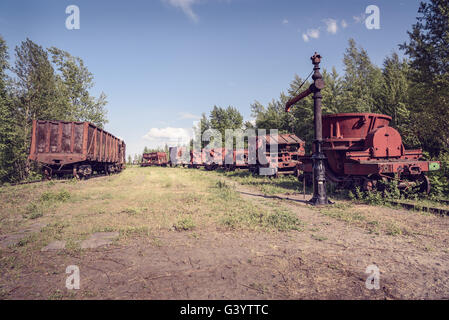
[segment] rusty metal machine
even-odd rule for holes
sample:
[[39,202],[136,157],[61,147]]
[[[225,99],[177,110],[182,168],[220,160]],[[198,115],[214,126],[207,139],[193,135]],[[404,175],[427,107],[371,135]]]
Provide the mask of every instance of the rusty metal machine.
[[47,179],[51,179],[53,175],[62,176],[66,174],[72,174],[77,178],[88,178],[95,172],[108,174],[120,171],[125,168],[125,152],[126,146],[124,142],[102,129],[88,122],[51,121],[41,120],[33,120],[29,159],[38,162],[43,165],[43,171],[44,175]]
[[[412,150],[406,150],[402,142],[402,138],[397,130],[389,126],[392,117],[386,115],[369,113],[342,113],[323,116],[323,140],[322,149],[327,159],[326,164],[326,176],[329,180],[346,188],[350,188],[354,186],[359,186],[368,191],[385,187],[383,182],[396,181],[401,190],[412,190],[423,193],[430,193],[430,182],[424,172],[438,170],[440,166],[438,161],[422,161],[422,150],[418,149]],[[312,162],[310,157],[304,157],[299,168],[307,174],[312,172]]]
[[167,154],[164,152],[152,152],[150,153],[144,153],[142,157],[141,167],[154,166],[166,166],[168,165]]
[[313,93],[314,103],[314,121],[315,137],[312,156],[302,156],[297,166],[297,171],[309,176],[313,175],[314,193],[311,203],[317,205],[328,204],[325,185],[327,179],[348,189],[358,185],[367,191],[386,188],[387,182],[395,181],[400,190],[411,190],[415,192],[430,193],[430,183],[425,173],[429,171],[438,170],[440,166],[439,161],[422,161],[422,150],[406,150],[402,142],[402,138],[397,130],[389,126],[392,117],[386,115],[369,113],[345,113],[321,116],[321,90],[325,87],[319,70],[319,64],[322,56],[316,54],[311,58],[314,66],[313,84],[306,90],[287,102],[286,111],[288,112],[292,106],[302,99]]

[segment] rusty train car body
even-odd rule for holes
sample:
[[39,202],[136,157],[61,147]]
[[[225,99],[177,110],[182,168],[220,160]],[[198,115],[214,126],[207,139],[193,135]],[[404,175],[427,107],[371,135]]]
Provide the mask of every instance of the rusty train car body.
[[[256,160],[254,165],[250,165],[250,171],[256,174],[271,175],[277,176],[280,175],[289,175],[297,173],[297,166],[300,162],[301,157],[305,155],[305,142],[293,134],[280,134],[271,138],[270,134],[263,137],[258,137],[256,141],[256,153],[252,153],[257,155]],[[275,152],[272,149],[275,144],[277,144],[277,157],[273,159],[270,156],[270,152]],[[261,159],[266,159],[266,161],[261,161]]]
[[144,153],[142,157],[141,167],[152,166],[167,166],[168,164],[167,154],[164,152],[152,152],[150,153]]
[[122,171],[125,167],[125,158],[126,146],[124,142],[102,129],[88,122],[47,121],[45,120],[33,120],[30,154],[28,159],[38,162],[42,164],[45,177],[49,179],[54,175],[61,176],[65,174],[72,174],[78,178],[80,177],[87,178],[92,175],[94,171],[107,174]]
[[[171,157],[170,166],[183,165],[188,161],[190,168],[198,168],[203,167],[209,171],[220,169],[224,169],[228,171],[232,171],[236,169],[248,169],[255,174],[259,174],[260,168],[272,168],[272,173],[263,172],[266,175],[282,175],[295,174],[300,156],[305,155],[305,143],[294,134],[281,134],[276,137],[270,138],[269,134],[265,137],[256,139],[256,144],[251,152],[247,149],[231,149],[221,148],[203,149],[200,151],[191,150],[189,161],[185,159],[187,155],[184,147],[171,147],[170,150]],[[278,146],[278,152],[276,160],[271,162],[269,157],[272,146],[276,142]],[[251,153],[255,159],[249,159]],[[266,163],[262,159],[267,159]]]
[[171,167],[180,165],[181,166],[189,166],[191,161],[186,147],[169,147],[169,152],[170,158],[168,162],[168,163]]
[[[323,116],[323,139],[322,150],[326,157],[326,175],[329,180],[347,188],[357,185],[368,191],[381,187],[385,183],[379,183],[395,180],[401,190],[414,189],[418,192],[428,193],[430,189],[430,183],[425,173],[429,171],[438,170],[440,165],[438,161],[422,161],[422,149],[406,150],[402,142],[402,138],[397,130],[388,125],[392,118],[386,115],[369,113],[342,113]],[[312,158],[303,156],[298,166],[299,170],[307,174],[312,174]]]

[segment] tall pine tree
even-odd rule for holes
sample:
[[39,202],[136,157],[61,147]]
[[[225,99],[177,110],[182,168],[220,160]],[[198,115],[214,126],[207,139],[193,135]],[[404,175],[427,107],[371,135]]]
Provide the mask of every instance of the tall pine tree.
[[449,0],[431,0],[427,2],[421,2],[418,13],[417,21],[412,27],[412,31],[408,32],[409,41],[399,46],[409,56],[411,69],[410,75],[411,87],[410,91],[411,95],[411,123],[412,129],[425,149],[435,156],[443,150],[449,150],[449,94]]

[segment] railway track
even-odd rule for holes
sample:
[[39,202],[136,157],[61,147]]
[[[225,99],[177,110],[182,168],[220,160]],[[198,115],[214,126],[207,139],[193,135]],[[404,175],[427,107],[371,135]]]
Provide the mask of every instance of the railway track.
[[435,201],[448,205],[449,205],[449,200],[445,199],[439,199]]
[[[449,216],[449,208],[439,208],[426,205],[421,205],[403,202],[395,200],[385,200],[390,203],[401,207],[408,210],[412,210],[423,211],[442,216]],[[302,195],[294,193],[292,194],[288,194],[284,197],[285,196],[264,196],[264,197],[277,199],[282,200],[292,201],[297,203],[299,201],[305,203],[307,203],[306,199],[302,200],[296,199],[288,197],[290,195]],[[449,204],[449,200],[445,199],[439,199],[435,201],[446,204]]]
[[[389,203],[400,206],[408,210],[418,210],[427,212],[442,216],[449,216],[449,209],[440,208],[423,205],[412,204],[394,200],[387,200]],[[449,200],[438,200],[438,202],[443,202],[447,204],[449,204]]]
[[[73,178],[73,176],[71,179],[67,178],[63,179],[50,179],[52,180],[44,179],[36,180],[13,183],[9,184],[9,186],[14,186],[21,185],[32,184],[42,182],[51,182],[49,181],[56,182],[65,183],[72,180]],[[107,176],[107,174],[98,174],[96,175],[91,175],[88,179],[96,178],[100,177]]]

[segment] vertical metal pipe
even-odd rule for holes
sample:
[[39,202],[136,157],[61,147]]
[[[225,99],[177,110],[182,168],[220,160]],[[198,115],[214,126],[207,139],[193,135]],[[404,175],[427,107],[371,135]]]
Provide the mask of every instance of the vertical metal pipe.
[[324,82],[320,70],[320,66],[321,56],[316,53],[311,59],[314,66],[314,73],[312,77],[314,81],[313,87],[314,111],[314,131],[315,135],[313,155],[312,157],[313,161],[313,186],[314,192],[310,203],[314,205],[326,205],[330,203],[326,194],[326,182],[325,167],[324,163],[326,158],[322,151],[321,146],[323,141],[322,136],[322,115],[321,104],[322,96],[321,91],[324,87]]

